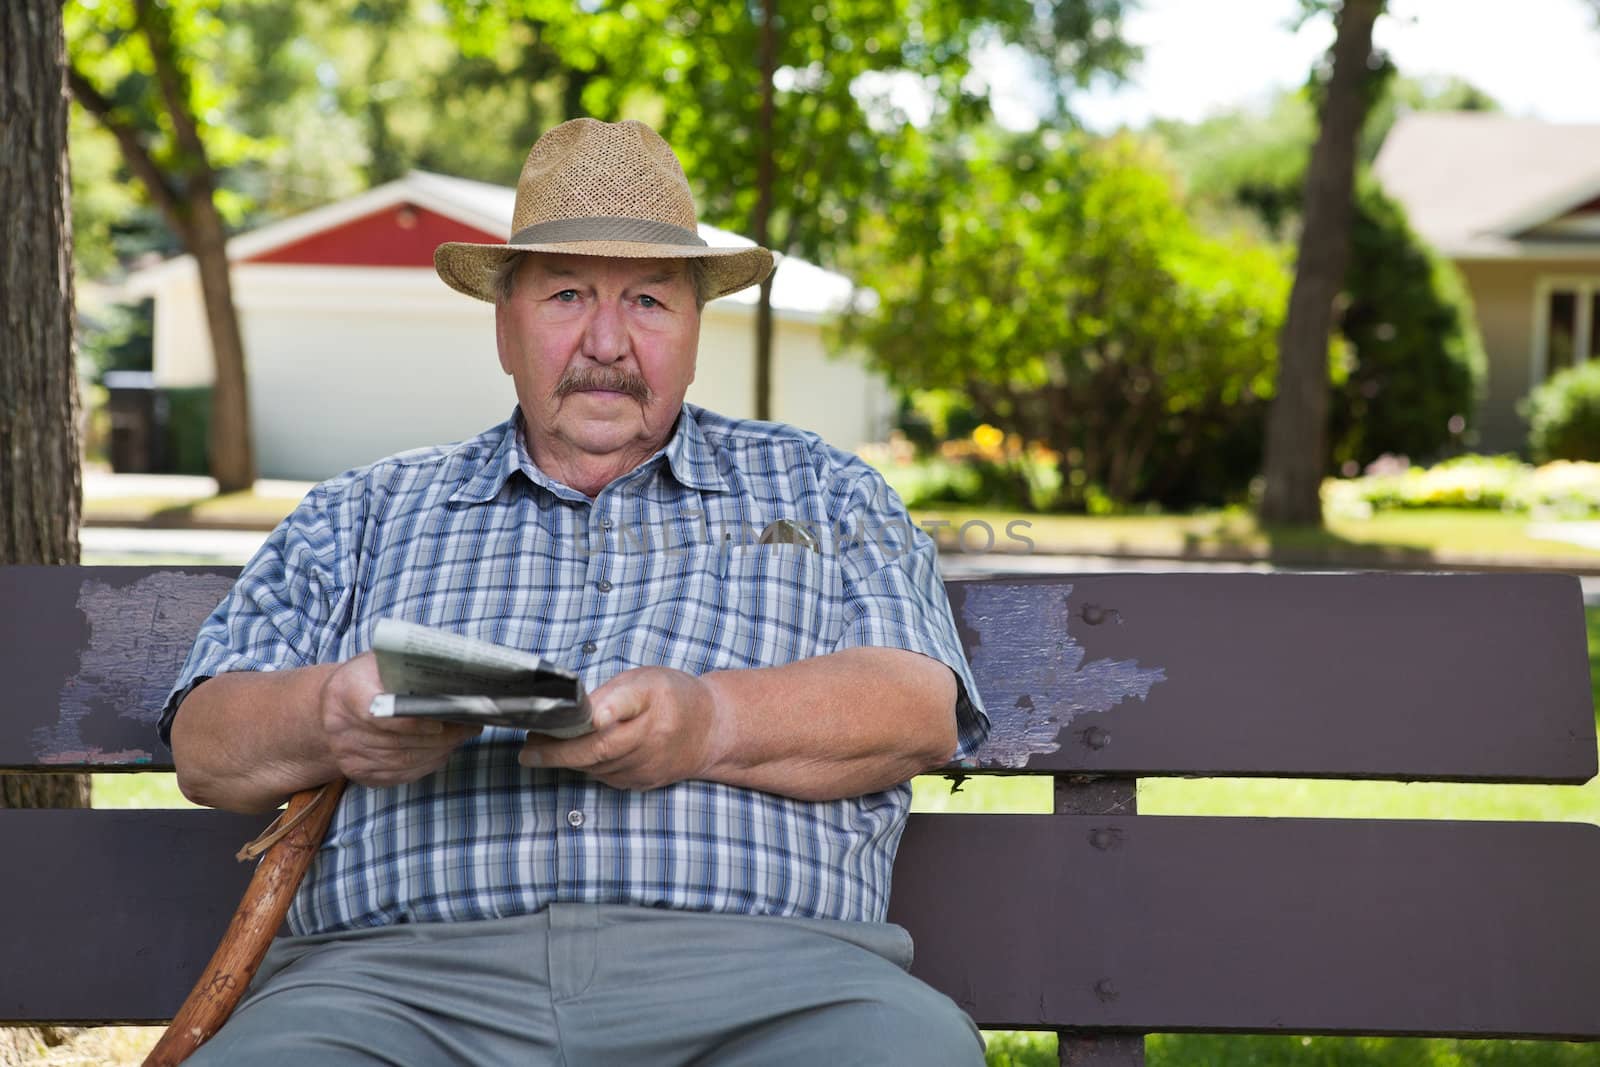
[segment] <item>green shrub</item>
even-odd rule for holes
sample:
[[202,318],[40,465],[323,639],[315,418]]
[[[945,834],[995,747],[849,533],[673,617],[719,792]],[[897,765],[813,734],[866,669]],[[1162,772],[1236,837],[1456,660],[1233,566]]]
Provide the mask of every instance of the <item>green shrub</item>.
[[1600,362],[1592,362],[1557,373],[1533,391],[1525,403],[1525,411],[1530,423],[1529,443],[1535,459],[1541,462],[1552,460],[1600,460]]
[[[1016,135],[994,127],[954,141],[911,135],[892,177],[902,193],[883,212],[862,220],[863,237],[846,267],[878,298],[844,316],[836,340],[866,348],[873,362],[900,391],[952,394],[961,401],[943,413],[964,409],[1024,450],[1048,450],[1060,468],[1053,506],[1078,511],[1155,502],[1171,507],[1243,494],[1255,470],[1261,432],[1252,423],[1272,387],[1276,343],[1291,280],[1281,250],[1239,234],[1213,239],[1191,222],[1165,161],[1151,145],[1128,135],[1102,139],[1050,129]],[[1026,467],[1002,465],[980,474],[990,488],[1033,497],[1035,486]],[[1236,441],[1248,445],[1247,457],[1222,470],[1214,459],[1233,454]]]
[[1485,377],[1486,361],[1468,293],[1455,267],[1437,255],[1412,231],[1401,208],[1364,175],[1357,192],[1350,262],[1344,282],[1345,307],[1339,322],[1347,372],[1341,382],[1336,373],[1328,434],[1334,467],[1364,467],[1388,452],[1427,461],[1457,451],[1467,437]]
[[1535,468],[1511,456],[1466,455],[1428,468],[1412,467],[1401,461],[1387,460],[1374,464],[1369,474],[1359,478],[1328,480],[1323,487],[1324,504],[1332,514],[1359,518],[1377,511],[1434,508],[1501,510],[1550,519],[1585,518],[1600,514],[1600,463],[1558,461]]
[[1388,464],[1375,464],[1376,471],[1360,478],[1330,482],[1324,491],[1332,510],[1348,514],[1358,512],[1363,506],[1372,511],[1427,508],[1458,508],[1500,510],[1507,507],[1519,484],[1526,479],[1531,469],[1514,457],[1467,455],[1426,468],[1396,465],[1399,469],[1387,470]]

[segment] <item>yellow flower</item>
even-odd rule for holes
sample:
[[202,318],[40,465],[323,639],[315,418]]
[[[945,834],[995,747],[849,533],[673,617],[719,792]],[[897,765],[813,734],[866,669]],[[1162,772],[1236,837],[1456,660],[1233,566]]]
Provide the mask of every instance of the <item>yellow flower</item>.
[[973,441],[981,450],[988,452],[999,448],[1006,438],[1004,432],[993,426],[986,423],[980,425],[974,429],[971,435]]

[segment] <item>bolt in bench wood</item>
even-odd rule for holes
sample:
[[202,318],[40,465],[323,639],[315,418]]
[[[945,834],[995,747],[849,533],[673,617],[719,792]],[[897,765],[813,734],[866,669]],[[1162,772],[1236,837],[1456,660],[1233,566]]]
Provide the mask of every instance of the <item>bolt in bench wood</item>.
[[[952,603],[995,729],[973,773],[1055,775],[1056,815],[913,815],[896,866],[891,916],[915,934],[918,973],[953,997],[984,1027],[1061,1031],[1063,1063],[1140,1063],[1144,1032],[1207,1031],[1600,1039],[1600,825],[1566,823],[1137,816],[1134,780],[1153,775],[1216,775],[1581,784],[1596,775],[1596,739],[1579,583],[1559,575],[1181,575],[1106,575],[951,582]],[[0,1021],[83,1022],[163,1021],[174,1011],[218,940],[250,872],[231,857],[266,821],[209,812],[0,811],[0,939],[9,965],[0,970]],[[233,568],[0,568],[0,767],[11,770],[168,771],[171,758],[154,736],[156,712],[200,622],[231,584]]]

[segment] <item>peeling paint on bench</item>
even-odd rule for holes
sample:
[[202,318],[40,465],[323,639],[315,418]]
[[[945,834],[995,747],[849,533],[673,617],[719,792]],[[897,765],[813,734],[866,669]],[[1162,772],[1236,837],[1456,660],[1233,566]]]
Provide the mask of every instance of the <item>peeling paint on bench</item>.
[[[1086,662],[1087,652],[1072,633],[1072,625],[1122,625],[1122,612],[1106,605],[1086,604],[1072,610],[1073,585],[1060,583],[1015,585],[963,583],[950,586],[952,603],[974,672],[985,679],[983,694],[993,728],[976,758],[979,766],[1022,769],[1032,757],[1059,751],[1059,736],[1079,715],[1106,711],[1132,698],[1145,701],[1152,687],[1167,680],[1163,667],[1144,667],[1135,659],[1100,659]],[[1045,643],[1044,655],[1040,650],[1040,635]],[[1030,635],[1020,642],[1016,635]]]
[[34,730],[33,743],[39,762],[55,765],[149,763],[155,759],[151,751],[123,749],[110,752],[82,736],[84,721],[108,714],[150,725],[151,736],[178,666],[187,655],[200,619],[232,589],[232,577],[174,571],[153,574],[122,586],[91,578],[81,582],[76,605],[86,621],[87,639],[79,654],[75,670],[64,681],[59,697],[57,722]]

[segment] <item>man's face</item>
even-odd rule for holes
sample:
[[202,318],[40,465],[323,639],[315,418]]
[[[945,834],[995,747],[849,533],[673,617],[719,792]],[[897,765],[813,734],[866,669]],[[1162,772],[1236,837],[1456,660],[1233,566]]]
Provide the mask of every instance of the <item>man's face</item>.
[[695,369],[700,313],[691,277],[684,261],[619,259],[568,255],[528,254],[518,271],[510,297],[496,303],[497,340],[502,368],[513,377],[526,425],[528,449],[541,470],[592,496],[606,483],[636,467],[664,444],[673,428]]

